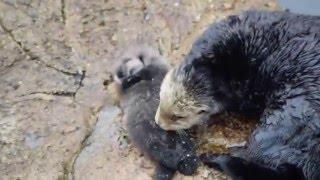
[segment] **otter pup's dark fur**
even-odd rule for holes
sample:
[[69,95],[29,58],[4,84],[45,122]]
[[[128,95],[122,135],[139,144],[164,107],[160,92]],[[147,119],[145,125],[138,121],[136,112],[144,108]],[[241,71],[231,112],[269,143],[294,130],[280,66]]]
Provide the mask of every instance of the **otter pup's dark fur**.
[[[204,161],[213,164],[216,169],[223,171],[233,177],[245,179],[245,173],[239,173],[239,169],[245,172],[250,172],[256,175],[253,167],[260,166],[266,167],[277,172],[277,167],[287,164],[294,167],[298,175],[301,170],[306,179],[320,179],[320,35],[320,17],[294,14],[287,12],[272,12],[250,11],[239,15],[231,16],[210,26],[194,44],[190,52],[182,63],[168,74],[163,83],[160,95],[160,104],[157,119],[158,124],[165,129],[172,129],[187,128],[193,125],[180,123],[191,118],[180,114],[184,110],[172,110],[178,100],[170,94],[178,94],[179,99],[183,99],[184,105],[195,104],[199,107],[208,107],[201,111],[197,111],[197,122],[193,121],[193,124],[199,123],[205,117],[225,111],[231,111],[260,118],[260,124],[252,134],[247,145],[246,153],[243,157],[243,163],[238,163],[238,167],[226,165],[240,160],[232,155],[227,158],[214,158],[210,161],[210,156],[205,156]],[[181,88],[177,91],[167,88],[169,83]],[[180,118],[173,120],[167,117],[175,117],[178,113]],[[175,116],[166,116],[171,113]],[[177,124],[184,124],[178,127]],[[210,112],[210,108],[215,110]]]
[[[150,52],[152,49],[145,47],[137,47],[132,51],[136,53],[131,53],[131,57],[122,58],[122,62],[118,68],[115,75],[120,87],[122,95],[121,100],[121,105],[124,110],[124,117],[125,117],[130,138],[133,142],[142,152],[150,157],[157,165],[155,176],[155,179],[171,179],[176,170],[185,175],[192,175],[196,170],[199,163],[199,159],[196,154],[194,149],[194,145],[187,135],[181,135],[174,132],[168,132],[161,129],[154,121],[155,112],[158,105],[160,84],[168,69],[160,55]],[[137,60],[142,62],[129,62],[132,61],[137,61]]]

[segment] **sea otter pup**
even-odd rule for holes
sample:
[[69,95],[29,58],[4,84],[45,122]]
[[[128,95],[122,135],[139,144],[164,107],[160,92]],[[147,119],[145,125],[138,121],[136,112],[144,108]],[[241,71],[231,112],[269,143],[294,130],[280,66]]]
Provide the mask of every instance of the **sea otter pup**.
[[117,69],[115,75],[115,80],[118,84],[121,91],[121,105],[124,110],[124,117],[126,121],[129,134],[129,136],[133,142],[140,150],[151,158],[157,165],[155,176],[155,179],[171,179],[176,170],[185,175],[192,175],[196,170],[199,164],[199,160],[194,149],[193,144],[186,134],[178,134],[175,132],[169,132],[162,129],[155,123],[154,118],[159,100],[159,92],[161,83],[168,69],[168,67],[163,59],[154,51],[146,46],[140,46],[126,50],[126,54],[122,56],[121,63]]
[[[284,164],[288,164],[301,170],[306,179],[320,179],[320,36],[320,17],[294,14],[287,12],[271,12],[249,11],[242,14],[230,16],[223,20],[210,26],[194,44],[182,63],[168,72],[161,86],[160,97],[160,103],[156,115],[156,122],[165,130],[187,129],[206,120],[211,117],[224,111],[231,111],[260,118],[259,125],[249,138],[243,161],[252,163],[240,163],[238,167],[225,165],[240,160],[232,156],[221,158],[214,157],[211,162],[219,170],[223,171],[232,177],[245,178],[246,176],[238,173],[239,169],[243,170],[247,168],[246,173],[253,169],[248,164],[258,164],[275,170]],[[210,156],[204,156],[204,162],[210,164]]]

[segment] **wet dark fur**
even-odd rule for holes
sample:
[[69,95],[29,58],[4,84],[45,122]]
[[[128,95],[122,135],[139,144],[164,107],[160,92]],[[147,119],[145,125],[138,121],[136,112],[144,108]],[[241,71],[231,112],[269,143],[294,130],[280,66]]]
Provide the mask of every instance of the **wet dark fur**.
[[175,171],[177,170],[181,173],[187,175],[192,175],[196,170],[199,164],[199,160],[195,152],[193,142],[185,135],[179,135],[175,132],[168,132],[163,130],[155,123],[154,118],[158,104],[160,85],[162,80],[167,72],[167,68],[158,64],[157,63],[143,67],[143,69],[136,73],[128,76],[121,79],[122,83],[121,87],[123,96],[121,102],[127,123],[128,132],[130,137],[134,143],[142,152],[150,157],[157,165],[155,176],[155,179],[171,179]]
[[[249,139],[244,162],[250,162],[248,166],[244,163],[240,165],[242,170],[246,168],[258,177],[251,163],[272,169],[276,172],[278,167],[284,164],[290,164],[302,171],[306,179],[320,179],[320,56],[320,36],[316,33],[320,33],[320,17],[294,14],[287,12],[270,12],[250,11],[237,16],[230,16],[220,22],[211,25],[195,43],[184,61],[175,72],[176,77],[182,74],[187,74],[184,84],[192,93],[197,89],[203,88],[210,89],[208,98],[212,98],[224,104],[226,110],[260,118],[260,123]],[[240,170],[231,166],[224,166],[221,170],[233,177]],[[213,159],[214,162],[221,165],[229,163],[238,159],[232,156],[217,162]],[[199,94],[190,94],[196,97]],[[199,81],[195,79],[204,79]]]
[[200,157],[203,163],[212,168],[214,168],[220,171],[223,171],[229,175],[232,179],[247,180],[297,180],[304,179],[302,170],[294,165],[288,164],[282,164],[274,168],[270,168],[254,162],[246,161],[244,158],[234,157],[227,155],[203,154]]

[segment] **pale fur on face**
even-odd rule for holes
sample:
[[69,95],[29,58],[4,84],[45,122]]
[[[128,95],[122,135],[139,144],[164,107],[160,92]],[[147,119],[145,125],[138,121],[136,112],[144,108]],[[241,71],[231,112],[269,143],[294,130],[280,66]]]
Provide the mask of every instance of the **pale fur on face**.
[[201,120],[208,119],[211,113],[219,112],[223,108],[216,102],[214,107],[209,107],[209,103],[203,103],[209,101],[208,99],[203,102],[200,102],[194,99],[194,97],[189,96],[182,82],[183,77],[178,77],[174,81],[172,77],[174,71],[172,68],[167,74],[162,83],[160,93],[160,102],[157,111],[155,119],[157,124],[163,129],[168,130],[174,130],[187,129],[193,126],[193,125],[201,123]]

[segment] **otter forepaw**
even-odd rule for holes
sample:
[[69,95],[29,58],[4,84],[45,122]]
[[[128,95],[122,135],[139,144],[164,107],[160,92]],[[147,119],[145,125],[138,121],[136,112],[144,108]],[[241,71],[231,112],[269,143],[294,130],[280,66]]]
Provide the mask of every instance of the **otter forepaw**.
[[234,175],[238,174],[238,171],[241,171],[247,164],[248,163],[244,160],[240,158],[231,156],[230,155],[212,154],[209,153],[205,154],[199,155],[202,162],[206,165],[219,171],[224,172],[229,175]]
[[156,167],[154,175],[154,178],[152,179],[159,180],[171,180],[175,172],[176,171],[160,164],[159,163]]
[[241,158],[228,155],[207,154],[202,154],[200,157],[201,161],[206,165],[219,171],[224,173],[232,179],[235,180],[246,180],[261,179],[261,178],[260,174],[256,172],[256,168],[261,168],[257,166],[252,166],[252,164],[245,160]]

